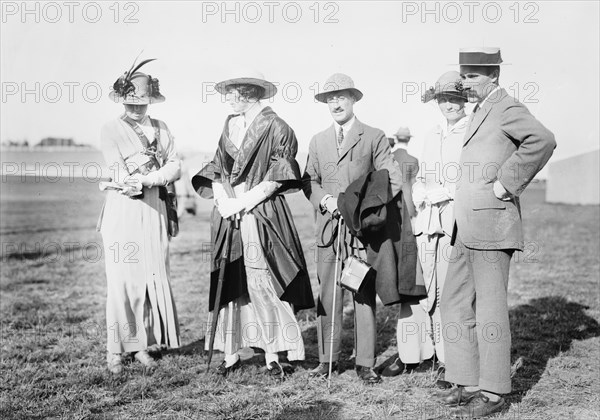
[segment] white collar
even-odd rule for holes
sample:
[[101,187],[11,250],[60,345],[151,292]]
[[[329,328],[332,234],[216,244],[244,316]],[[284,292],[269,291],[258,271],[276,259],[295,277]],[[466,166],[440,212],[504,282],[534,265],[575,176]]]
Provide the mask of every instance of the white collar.
[[355,115],[353,115],[352,118],[342,125],[340,126],[335,120],[334,122],[334,126],[336,135],[336,137],[339,132],[340,127],[342,127],[344,135],[345,136],[350,130],[354,124],[354,123],[356,119]]
[[248,128],[261,111],[265,108],[265,105],[258,101],[244,113],[239,113],[234,124],[238,125],[242,129]]
[[500,86],[496,86],[496,88],[489,92],[489,94],[479,103],[477,109],[481,109],[484,105],[488,98],[500,89]]
[[453,128],[448,129],[448,122],[440,127],[442,131],[444,137],[448,136],[449,134],[458,130],[465,127],[468,123],[469,119],[469,115],[465,115],[465,116],[456,122],[452,127]]

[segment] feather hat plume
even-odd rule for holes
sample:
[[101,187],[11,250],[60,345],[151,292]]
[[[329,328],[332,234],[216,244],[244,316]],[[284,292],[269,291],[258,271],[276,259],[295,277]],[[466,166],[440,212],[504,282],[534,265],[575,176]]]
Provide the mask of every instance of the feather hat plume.
[[136,65],[139,55],[137,56],[129,70],[125,72],[114,82],[112,90],[108,96],[115,102],[127,104],[139,104],[137,105],[163,102],[166,98],[159,92],[159,83],[158,79],[138,71],[144,65],[157,59],[147,59],[142,61]]

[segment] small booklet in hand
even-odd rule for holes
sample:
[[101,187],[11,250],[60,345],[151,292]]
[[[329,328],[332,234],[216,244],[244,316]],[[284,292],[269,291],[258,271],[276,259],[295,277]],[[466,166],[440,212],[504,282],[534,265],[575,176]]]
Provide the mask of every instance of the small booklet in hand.
[[[128,190],[133,187],[138,187],[134,184],[121,183],[110,181],[101,181],[99,184],[100,191],[115,190],[121,192]],[[140,187],[137,191],[132,191],[127,194],[129,196],[136,196],[142,194],[142,190]]]

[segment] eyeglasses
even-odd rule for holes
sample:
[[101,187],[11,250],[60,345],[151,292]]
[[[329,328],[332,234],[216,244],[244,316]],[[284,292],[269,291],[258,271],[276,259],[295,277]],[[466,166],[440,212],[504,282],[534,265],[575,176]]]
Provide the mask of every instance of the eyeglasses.
[[346,100],[347,98],[346,96],[342,95],[333,95],[335,96],[330,96],[326,98],[326,102],[328,103],[341,102]]

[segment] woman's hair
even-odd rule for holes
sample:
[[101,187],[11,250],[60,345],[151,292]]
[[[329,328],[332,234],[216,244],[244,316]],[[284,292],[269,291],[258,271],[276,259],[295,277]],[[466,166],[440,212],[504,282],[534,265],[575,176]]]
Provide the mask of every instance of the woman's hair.
[[227,90],[235,90],[239,93],[240,97],[247,101],[254,100],[260,100],[263,96],[265,92],[265,89],[259,86],[248,84],[237,84],[233,85],[227,86]]

